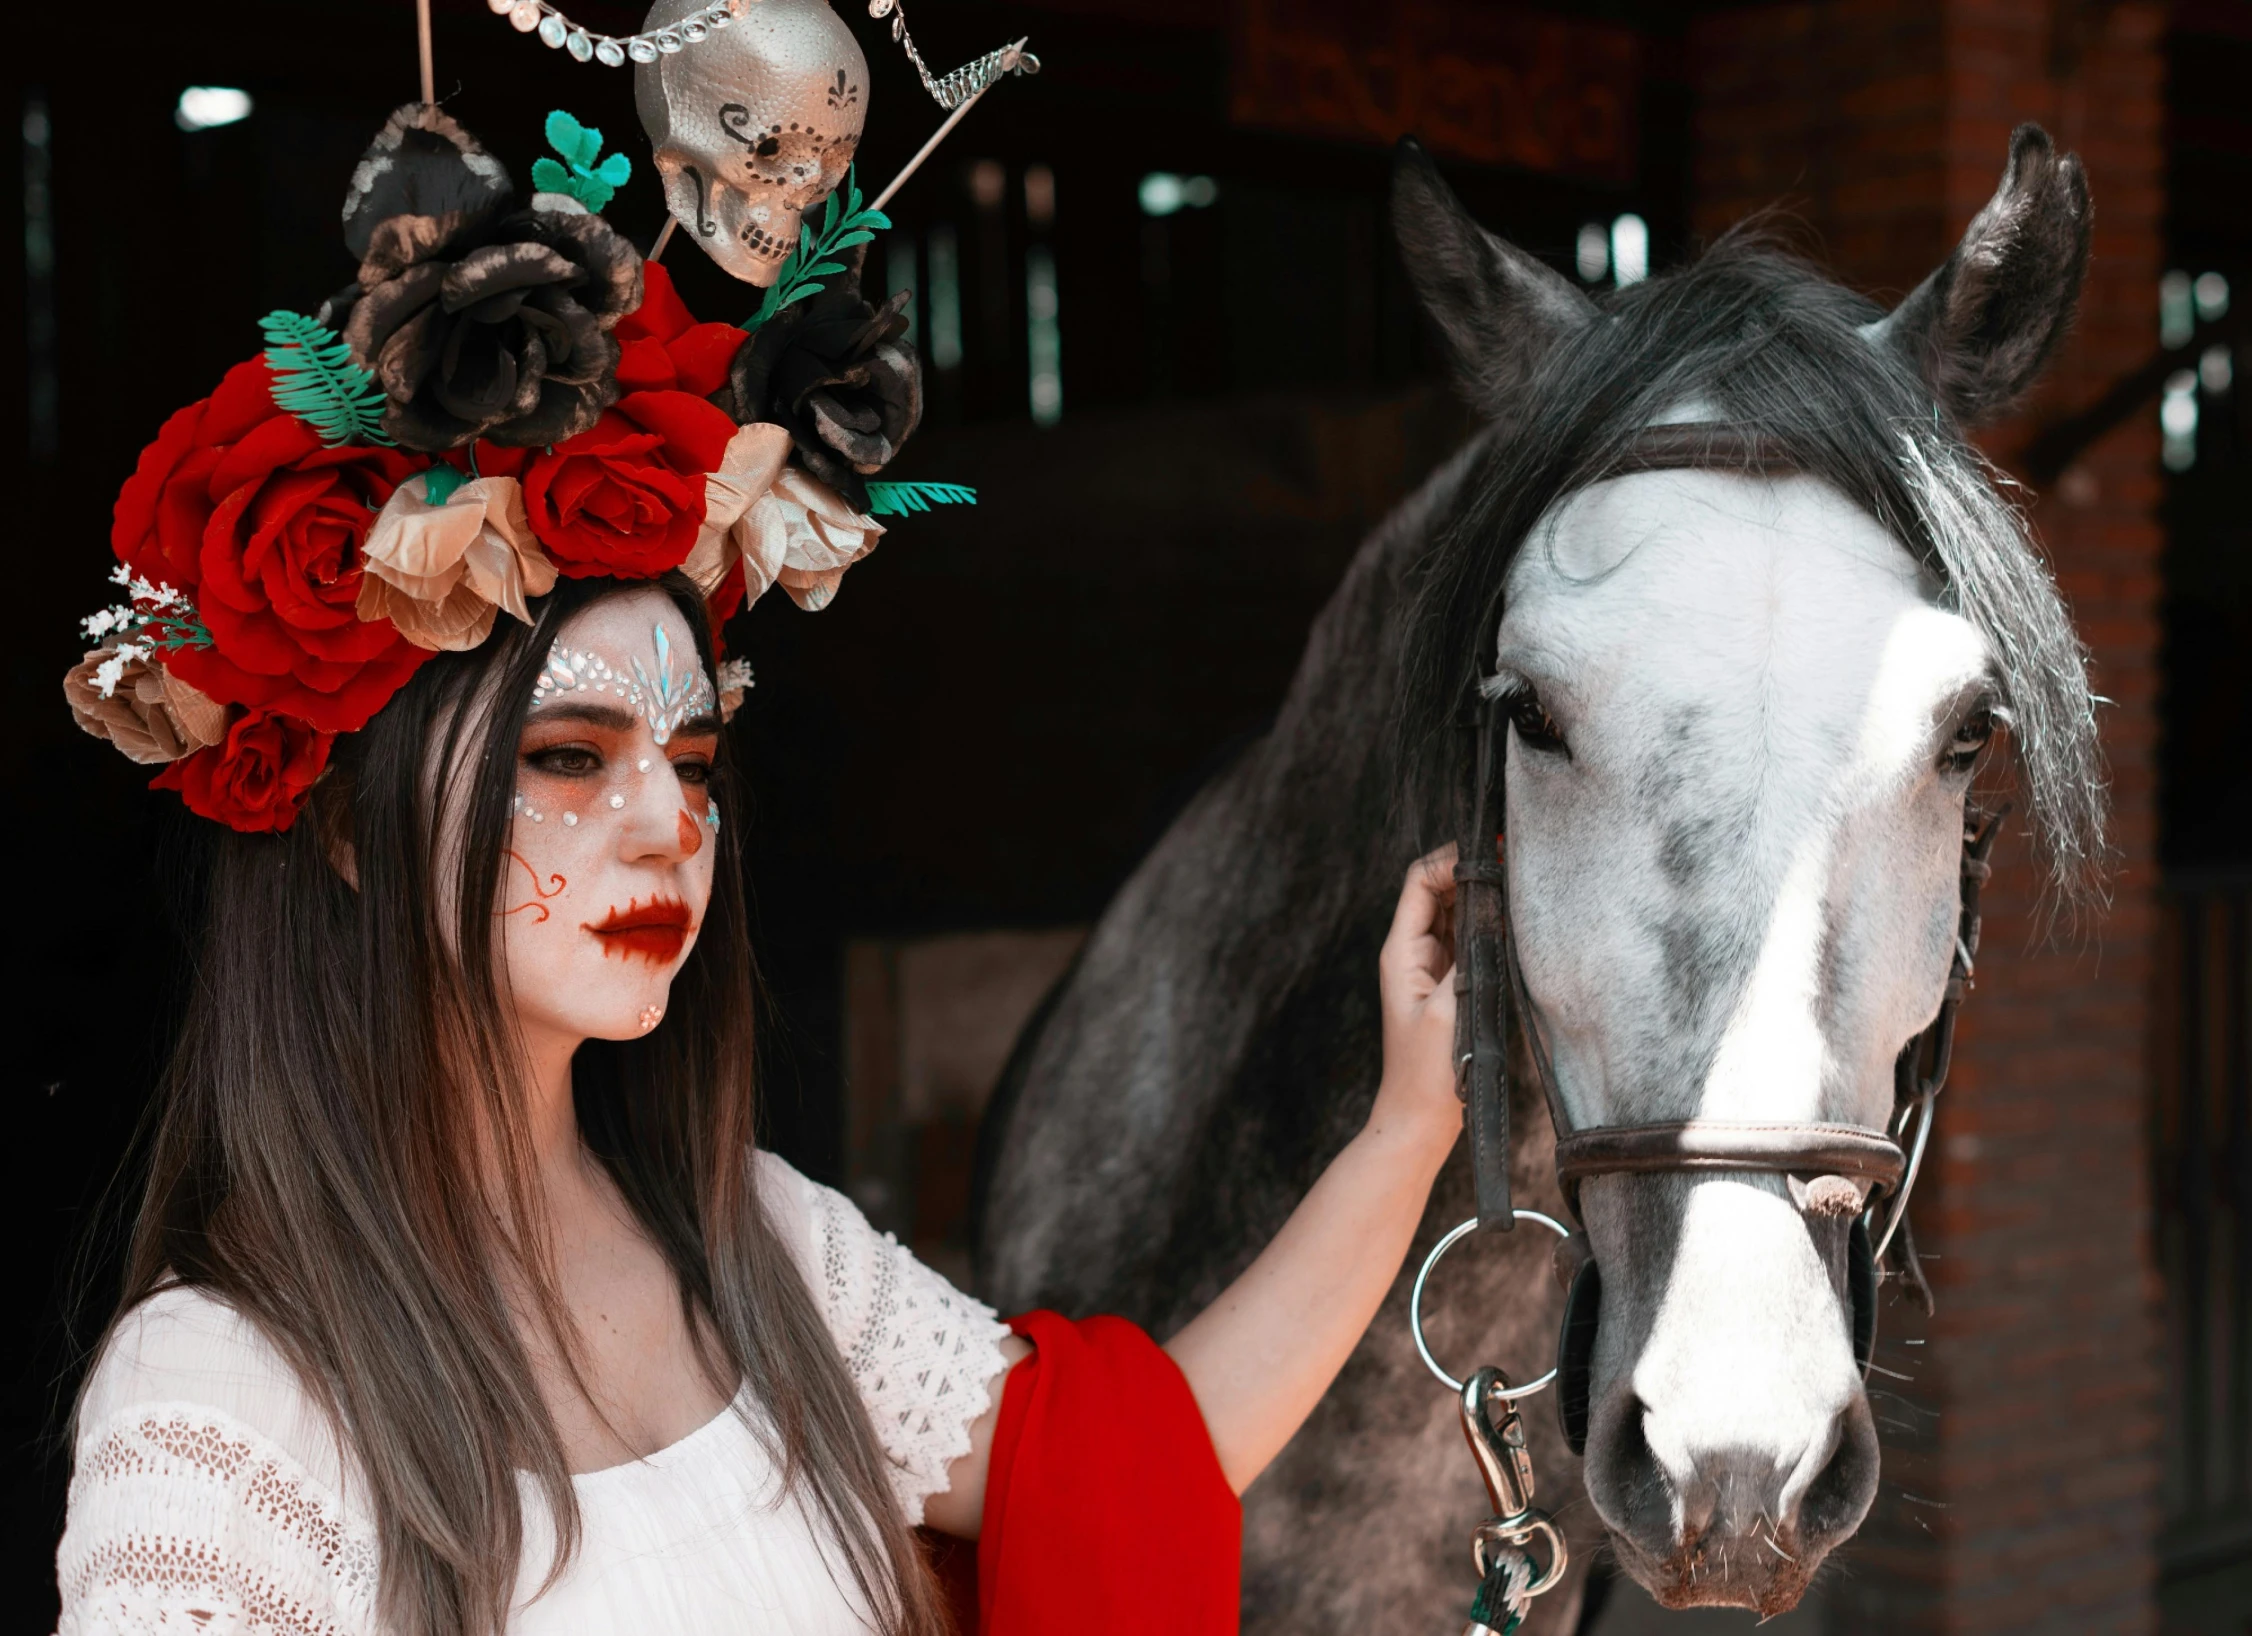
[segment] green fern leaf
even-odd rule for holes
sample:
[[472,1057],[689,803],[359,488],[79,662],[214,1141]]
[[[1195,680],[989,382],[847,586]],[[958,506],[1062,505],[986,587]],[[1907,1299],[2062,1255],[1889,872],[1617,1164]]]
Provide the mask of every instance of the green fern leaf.
[[933,505],[976,504],[976,494],[973,488],[961,484],[941,482],[871,482],[865,485],[869,500],[868,514],[872,516],[903,515],[928,511]]
[[390,446],[392,439],[381,430],[388,399],[371,374],[353,361],[349,348],[334,331],[303,315],[279,309],[260,321],[268,346],[264,355],[273,375],[272,396],[277,407],[310,425],[330,448],[357,441]]
[[832,258],[873,240],[875,230],[890,227],[889,218],[876,209],[861,210],[855,168],[849,170],[843,187],[829,195],[818,234],[811,220],[802,220],[797,248],[787,257],[757,310],[744,324],[745,330],[754,330],[781,310],[818,292],[824,279],[844,271],[844,262]]

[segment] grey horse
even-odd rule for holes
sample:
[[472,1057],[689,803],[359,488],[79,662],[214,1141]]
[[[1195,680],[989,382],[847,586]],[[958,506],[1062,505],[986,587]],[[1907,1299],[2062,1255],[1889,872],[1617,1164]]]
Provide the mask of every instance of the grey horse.
[[[1451,726],[1469,677],[1505,706],[1506,870],[1530,1020],[1575,1126],[1689,1118],[1886,1123],[1896,1055],[1937,1012],[1954,945],[1959,837],[1989,736],[2007,731],[2019,805],[2063,888],[2085,880],[2103,849],[2104,805],[2083,650],[2023,524],[1962,432],[2023,392],[2068,324],[2087,250],[2088,204],[2079,166],[2030,126],[2015,135],[2003,184],[1947,262],[1889,314],[1751,236],[1727,238],[1689,266],[1596,300],[1472,222],[1419,149],[1402,146],[1391,211],[1404,262],[1484,428],[1373,532],[1321,614],[1274,727],[1199,793],[1124,886],[1016,1049],[982,1137],[978,1287],[1001,1307],[1117,1312],[1168,1335],[1240,1273],[1367,1115],[1380,1061],[1375,958],[1404,869],[1450,822]],[[1590,1177],[1579,1203],[1603,1275],[1584,1466],[1537,1398],[1526,1413],[1544,1498],[1574,1541],[1574,1576],[1540,1616],[1565,1629],[1598,1544],[1662,1602],[1786,1610],[1866,1514],[1880,1479],[1876,1431],[1851,1342],[1845,1220],[1812,1209],[1797,1178],[1739,1173]],[[1244,1623],[1248,1631],[1433,1631],[1467,1604],[1469,1531],[1486,1511],[1455,1406],[1412,1351],[1405,1309],[1414,1262],[1473,1206],[1460,1153],[1436,1185],[1412,1259],[1334,1389],[1246,1500]],[[1545,1232],[1477,1236],[1434,1276],[1431,1341],[1455,1374],[1492,1362],[1522,1381],[1552,1358],[1562,1303]],[[1648,425],[1725,420],[1790,450],[1793,472],[1620,471],[1620,452]],[[1516,1200],[1561,1216],[1549,1122],[1520,1040],[1512,1117]]]

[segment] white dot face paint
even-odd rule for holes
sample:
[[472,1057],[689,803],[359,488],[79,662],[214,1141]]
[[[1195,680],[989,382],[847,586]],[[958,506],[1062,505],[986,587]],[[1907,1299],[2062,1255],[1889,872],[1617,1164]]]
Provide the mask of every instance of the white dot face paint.
[[528,1030],[610,1039],[638,1038],[659,1026],[672,982],[694,944],[712,893],[716,815],[708,783],[720,725],[713,688],[697,659],[693,632],[670,598],[651,588],[606,598],[565,623],[536,686],[518,745],[514,820],[498,904],[505,969],[513,1001]]

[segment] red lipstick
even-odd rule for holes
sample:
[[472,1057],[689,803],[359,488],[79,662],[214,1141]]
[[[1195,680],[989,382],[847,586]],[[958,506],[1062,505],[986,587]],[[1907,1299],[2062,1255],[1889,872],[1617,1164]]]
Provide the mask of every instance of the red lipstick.
[[665,965],[678,958],[694,926],[688,908],[677,899],[658,897],[644,907],[636,897],[622,910],[612,907],[603,921],[582,926],[600,941],[607,957],[611,954],[640,957],[655,965]]

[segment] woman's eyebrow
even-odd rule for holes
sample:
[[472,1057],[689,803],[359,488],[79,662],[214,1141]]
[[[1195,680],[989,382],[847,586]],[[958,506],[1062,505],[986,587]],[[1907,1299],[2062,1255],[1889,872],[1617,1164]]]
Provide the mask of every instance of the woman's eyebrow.
[[675,729],[672,736],[718,736],[722,727],[721,719],[716,713],[706,712],[686,719]]
[[620,731],[629,730],[638,718],[638,713],[627,708],[578,700],[562,700],[551,703],[538,703],[528,718],[527,724],[559,720],[581,722]]

